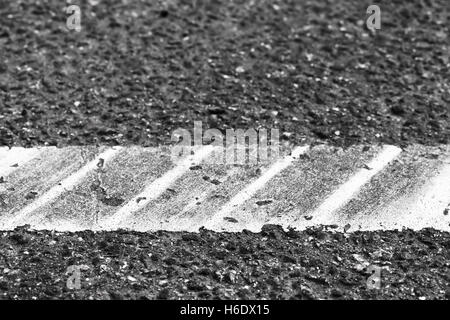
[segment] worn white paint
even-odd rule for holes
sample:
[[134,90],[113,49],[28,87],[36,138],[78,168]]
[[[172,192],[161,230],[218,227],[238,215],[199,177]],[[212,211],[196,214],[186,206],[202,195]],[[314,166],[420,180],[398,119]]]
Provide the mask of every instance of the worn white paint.
[[[117,191],[130,189],[131,184],[138,181],[144,189],[137,188],[127,196],[130,201],[117,209],[110,207],[112,215],[98,221],[96,229],[112,229],[130,226],[138,230],[163,228],[169,230],[197,230],[202,226],[218,230],[236,231],[249,226],[259,227],[266,222],[297,226],[298,218],[304,224],[303,214],[314,216],[308,221],[311,225],[326,224],[337,224],[341,227],[348,223],[356,230],[390,229],[406,227],[417,229],[429,227],[450,231],[450,213],[444,214],[450,207],[450,147],[433,148],[433,154],[439,154],[439,158],[425,156],[432,147],[418,146],[414,152],[409,149],[402,150],[392,146],[386,146],[367,163],[367,168],[360,169],[354,168],[354,172],[347,181],[338,180],[339,186],[331,193],[317,194],[317,190],[312,196],[320,205],[312,207],[311,212],[301,212],[296,216],[292,214],[284,216],[272,211],[269,205],[253,217],[251,210],[243,210],[254,204],[262,189],[271,194],[271,181],[276,177],[282,183],[290,178],[285,170],[302,161],[298,156],[310,152],[307,146],[294,148],[292,154],[268,165],[258,177],[242,174],[247,170],[254,170],[257,166],[239,166],[228,168],[219,185],[209,185],[205,188],[196,188],[198,180],[185,175],[202,175],[201,171],[188,170],[191,165],[206,162],[213,156],[213,147],[206,146],[167,169],[145,167],[148,172],[154,172],[155,180],[147,181],[139,176],[140,167],[136,165],[136,148],[117,147],[104,150],[84,166],[55,185],[49,184],[45,192],[24,207],[13,203],[23,198],[15,196],[8,200],[8,191],[27,177],[28,162],[32,160],[34,179],[30,178],[30,185],[35,181],[44,181],[45,177],[39,177],[40,166],[47,168],[59,149],[52,149],[49,153],[47,148],[28,149],[20,148],[0,148],[0,176],[10,175],[6,183],[0,184],[0,200],[8,203],[8,208],[21,208],[16,212],[8,211],[2,212],[0,202],[0,226],[5,229],[13,228],[18,225],[29,224],[36,228],[74,231],[90,224],[78,224],[76,215],[79,208],[95,208],[82,205],[83,197],[63,197],[79,185],[88,186],[92,171],[96,169],[100,158],[116,163],[119,151],[122,165],[109,166],[109,174],[129,172],[133,179],[120,186],[109,178],[104,187]],[[192,194],[188,195],[190,199],[198,198],[186,205],[186,192],[175,194],[169,199],[160,196],[180,180],[192,183]],[[179,207],[180,213],[169,210],[167,215],[148,214],[151,204]],[[388,199],[367,209],[364,204],[371,202],[367,195]],[[393,188],[384,193],[376,191],[380,189],[380,182],[387,179]],[[289,197],[309,197],[295,188],[289,193]],[[243,223],[223,223],[226,216],[242,219]],[[397,179],[403,181],[402,185],[418,185],[405,191],[398,187]],[[79,209],[80,220],[93,214],[86,209]],[[296,181],[290,181],[301,190],[304,179],[297,175]],[[352,209],[356,200],[362,212],[345,212]],[[319,182],[321,178],[321,171],[309,178]],[[70,207],[70,218],[64,216],[64,206]],[[422,174],[414,171],[414,166],[427,169]],[[377,174],[378,189],[370,189]],[[133,159],[134,166],[126,167],[127,158]],[[226,195],[221,198],[210,197],[217,192]],[[59,214],[52,213],[52,205],[58,206]],[[333,169],[328,172],[335,171],[337,158],[333,158]],[[315,163],[307,160],[300,168]],[[290,201],[285,197],[274,201]],[[189,190],[189,186],[183,185],[184,190]],[[58,199],[65,199],[62,206]],[[325,162],[322,170],[328,170]],[[342,163],[347,169],[349,163]],[[58,161],[61,167],[61,156]]]
[[323,202],[312,214],[314,218],[314,223],[321,224],[327,224],[331,220],[331,216],[339,209],[349,202],[361,188],[365,184],[369,183],[370,179],[382,170],[402,152],[400,148],[393,146],[385,146],[379,154],[368,164],[366,168],[361,169],[329,196]]
[[209,155],[214,149],[212,146],[204,146],[195,151],[194,155],[189,156],[183,160],[176,166],[161,177],[157,179],[150,184],[139,194],[123,206],[111,217],[102,223],[103,227],[107,229],[114,228],[120,225],[120,222],[123,221],[145,206],[151,201],[157,198],[165,191],[194,164],[199,163]]
[[222,224],[223,218],[227,216],[252,197],[257,191],[261,189],[276,175],[291,165],[293,161],[297,159],[300,155],[305,153],[310,148],[307,146],[301,146],[303,147],[298,147],[293,150],[291,155],[284,158],[278,161],[267,170],[263,174],[235,196],[211,217],[210,221],[204,227],[217,229]]
[[10,149],[8,148],[0,148],[0,176],[4,177],[10,174],[14,171],[19,168],[24,164],[39,155],[42,149],[38,148],[29,148],[15,147]]
[[40,207],[50,203],[63,193],[76,187],[86,175],[96,169],[99,162],[102,158],[105,164],[113,158],[116,154],[123,149],[120,147],[113,147],[101,153],[76,172],[65,179],[28,205],[12,216],[8,222],[6,222],[6,226],[11,225],[18,225],[22,223],[29,223],[27,217]]

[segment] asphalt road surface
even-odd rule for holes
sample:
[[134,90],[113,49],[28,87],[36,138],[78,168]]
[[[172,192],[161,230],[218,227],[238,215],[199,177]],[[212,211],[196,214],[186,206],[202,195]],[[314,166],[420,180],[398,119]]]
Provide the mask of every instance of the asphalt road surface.
[[[0,161],[0,294],[0,298],[197,299],[254,298],[293,299],[448,299],[450,295],[449,177],[450,97],[450,7],[447,0],[381,2],[381,30],[371,31],[365,27],[367,3],[359,1],[198,1],[70,1],[81,8],[81,32],[66,29],[67,14],[61,1],[31,1],[0,2]],[[223,165],[205,162],[210,150],[200,149],[185,160],[173,161],[169,155],[172,134],[179,128],[193,131],[194,121],[202,121],[204,129],[279,129],[283,152],[280,158],[258,165]],[[73,288],[66,282],[74,266],[81,268],[84,277],[80,288]],[[369,280],[373,268],[381,272],[375,286]]]

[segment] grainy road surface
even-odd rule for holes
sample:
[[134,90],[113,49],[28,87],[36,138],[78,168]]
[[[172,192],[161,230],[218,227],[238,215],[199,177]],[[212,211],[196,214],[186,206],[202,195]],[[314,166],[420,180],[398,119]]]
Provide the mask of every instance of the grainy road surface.
[[[0,232],[0,297],[13,299],[32,298],[169,298],[376,299],[409,298],[414,299],[449,298],[450,269],[448,221],[449,172],[450,56],[449,4],[447,0],[381,1],[381,29],[371,33],[365,26],[367,2],[355,0],[211,1],[204,0],[136,1],[70,1],[81,6],[81,33],[66,29],[66,15],[62,1],[0,1],[0,144],[13,150],[0,149],[0,223],[5,231]],[[248,167],[201,164],[174,163],[160,148],[169,146],[172,132],[179,128],[192,130],[194,121],[203,121],[203,129],[279,129],[282,142],[292,149],[309,147],[270,164]],[[232,230],[241,232],[164,232],[110,231],[70,233],[66,230],[129,228],[136,230],[194,230],[203,224],[217,231]],[[85,266],[80,290],[67,288],[68,267]],[[371,288],[367,283],[371,267],[381,268],[381,288]],[[305,229],[301,232],[287,231],[268,222]],[[10,228],[26,223],[49,231]],[[414,228],[400,231],[385,230],[403,227]],[[319,224],[336,224],[326,229]],[[39,149],[14,149],[19,146]]]

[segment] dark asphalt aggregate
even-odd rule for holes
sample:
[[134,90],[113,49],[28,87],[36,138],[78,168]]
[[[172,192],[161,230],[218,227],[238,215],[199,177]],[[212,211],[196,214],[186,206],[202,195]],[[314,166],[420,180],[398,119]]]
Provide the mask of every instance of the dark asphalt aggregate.
[[[202,120],[205,128],[279,128],[284,140],[296,144],[321,142],[341,146],[386,143],[403,146],[415,143],[427,145],[448,144],[450,135],[450,3],[446,0],[378,1],[382,14],[382,29],[373,33],[365,27],[366,9],[372,2],[352,0],[328,1],[248,1],[188,0],[156,1],[79,1],[82,12],[82,32],[66,30],[62,1],[0,1],[0,146],[15,146],[111,144],[116,145],[138,144],[146,146],[170,143],[171,132],[178,128],[192,129],[194,120]],[[0,298],[12,299],[85,298],[109,299],[260,298],[285,299],[450,299],[449,234],[435,230],[359,232],[347,234],[321,229],[285,233],[272,225],[259,233],[215,233],[203,230],[200,234],[115,232],[61,233],[21,229],[0,232]],[[72,265],[87,265],[80,289],[67,289],[65,270]],[[367,263],[383,268],[380,289],[367,289]]]
[[18,1],[2,2],[0,9],[0,138],[0,145],[32,145],[129,144],[152,145],[170,142],[171,133],[178,128],[192,129],[194,120],[202,120],[205,128],[278,128],[283,134],[283,139],[298,143],[318,140],[340,145],[348,145],[362,142],[400,144],[420,143],[424,144],[449,143],[450,63],[449,4],[447,0],[424,1],[380,1],[382,28],[374,33],[365,27],[367,1],[301,1],[297,0],[277,1],[81,1],[81,32],[66,30],[64,6],[60,1]]

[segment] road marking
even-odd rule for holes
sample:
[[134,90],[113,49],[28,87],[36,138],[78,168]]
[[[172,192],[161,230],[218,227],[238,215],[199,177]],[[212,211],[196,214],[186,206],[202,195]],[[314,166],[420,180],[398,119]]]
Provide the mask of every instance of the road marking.
[[[417,195],[417,200],[415,206],[415,212],[423,211],[436,214],[437,213],[444,212],[445,209],[449,209],[450,203],[450,164],[443,167],[441,172],[431,180],[431,181],[425,188],[422,192]],[[447,212],[447,215],[450,215],[450,212]]]
[[[347,149],[326,146],[302,147],[295,148],[291,156],[276,159],[271,163],[231,166],[223,163],[209,162],[214,156],[215,148],[202,150],[176,161],[170,159],[170,148],[162,148],[155,151],[136,146],[116,149],[104,152],[108,148],[91,146],[59,149],[54,147],[0,149],[0,170],[11,173],[0,184],[0,229],[10,229],[19,225],[30,224],[32,228],[64,231],[91,230],[109,230],[126,227],[137,231],[159,230],[196,231],[203,226],[215,230],[232,232],[244,229],[259,231],[263,224],[270,223],[302,229],[321,224],[343,226],[349,231],[409,228],[420,229],[428,227],[448,231],[450,225],[450,146],[429,146],[413,145],[403,151],[393,146],[352,147]],[[100,179],[103,193],[91,191],[93,179]],[[100,158],[110,161],[98,176],[96,168]],[[307,151],[307,156],[300,161],[294,159]],[[205,177],[215,177],[214,183],[205,182]],[[193,164],[199,164],[196,169],[188,170]]]
[[175,167],[167,172],[161,177],[157,179],[150,184],[138,195],[123,206],[112,216],[107,219],[102,223],[101,222],[103,228],[107,229],[116,227],[119,223],[132,215],[147,205],[151,201],[157,198],[191,167],[195,163],[199,163],[209,155],[214,150],[214,146],[204,146],[197,150],[194,155],[189,156],[183,160]]
[[372,177],[373,177],[382,170],[402,152],[402,149],[394,146],[385,146],[378,156],[369,163],[367,168],[360,170],[328,197],[326,199],[318,208],[313,211],[312,216],[314,219],[314,224],[328,224],[332,215],[346,204],[357,194],[361,187],[369,182]]
[[301,146],[294,149],[290,155],[279,161],[274,164],[258,178],[236,195],[217,212],[216,212],[206,224],[204,227],[214,229],[223,224],[223,218],[229,215],[234,210],[252,197],[255,193],[266,185],[272,178],[283,170],[290,166],[293,161],[309,150],[309,146]]
[[6,148],[0,148],[0,176],[4,177],[10,174],[17,169],[22,165],[27,162],[36,157],[41,151],[41,149],[35,148],[29,148],[15,147],[10,149]]
[[[200,203],[204,202],[207,197],[210,196],[211,190],[206,190],[196,197],[184,207],[178,216],[182,216],[182,215],[187,213],[196,208],[198,203]],[[233,168],[229,170],[224,178],[220,179],[220,182],[223,183],[228,180],[231,176],[235,175],[239,170],[235,168]]]
[[7,220],[6,225],[17,225],[21,223],[29,223],[27,219],[30,214],[37,209],[51,202],[63,193],[74,188],[88,173],[96,169],[98,164],[101,159],[106,163],[113,158],[116,154],[122,150],[122,147],[115,147],[108,149],[97,156],[78,171],[71,175],[49,190],[44,194],[28,205],[23,208],[8,221]]
[[[426,227],[438,227],[446,230],[450,225],[450,164],[447,163],[442,166],[437,174],[431,178],[429,182],[412,194],[406,196],[399,199],[393,203],[382,209],[385,213],[379,219],[385,228],[395,228],[408,227],[414,229],[420,229]],[[374,220],[371,225],[366,226],[367,229],[375,229],[379,227]]]

